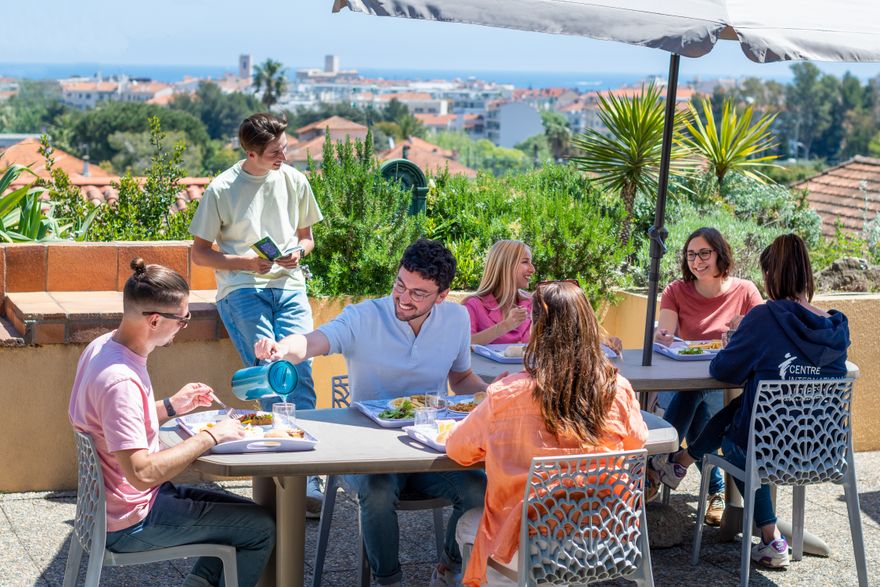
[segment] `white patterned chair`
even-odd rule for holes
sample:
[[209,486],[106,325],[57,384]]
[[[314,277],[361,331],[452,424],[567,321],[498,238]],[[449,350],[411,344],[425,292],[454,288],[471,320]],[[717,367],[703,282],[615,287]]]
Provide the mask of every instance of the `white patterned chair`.
[[[792,557],[795,561],[802,559],[803,549],[805,490],[807,485],[829,482],[838,483],[844,487],[855,554],[859,585],[866,587],[868,582],[851,436],[852,378],[807,380],[763,381],[759,383],[752,411],[745,469],[739,469],[721,456],[712,454],[705,456],[697,520],[701,520],[706,506],[710,468],[717,466],[744,483],[743,531],[740,584],[744,587],[748,585],[755,491],[763,484],[793,486]],[[693,547],[692,564],[698,564],[703,525],[698,523]]]
[[642,586],[654,586],[644,504],[644,485],[646,465],[646,450],[533,458],[525,490],[520,529],[519,568],[516,576],[508,569],[490,558],[488,562],[493,568],[522,586],[553,585],[580,585],[620,578],[632,580]]
[[73,532],[71,536],[63,583],[63,587],[73,587],[76,583],[83,552],[89,553],[89,557],[85,581],[85,587],[98,587],[103,566],[124,566],[203,556],[220,558],[222,562],[225,586],[238,587],[236,550],[234,546],[211,544],[192,544],[133,553],[114,553],[106,549],[106,503],[102,470],[92,439],[88,434],[76,431],[75,438],[78,462],[78,485],[76,513]]
[[[348,492],[353,493],[343,482],[342,476],[328,475],[322,509],[313,572],[312,587],[320,587],[334,509],[337,492],[340,488]],[[418,495],[404,495],[399,500],[397,510],[402,511],[409,511],[431,509],[433,513],[434,533],[438,559],[442,554],[444,545],[444,536],[443,507],[452,503],[443,498],[434,498]],[[333,408],[347,407],[351,404],[347,375],[338,375],[331,378],[331,403]],[[358,535],[360,545],[358,567],[360,574],[359,584],[363,587],[370,587],[370,570],[362,537]]]

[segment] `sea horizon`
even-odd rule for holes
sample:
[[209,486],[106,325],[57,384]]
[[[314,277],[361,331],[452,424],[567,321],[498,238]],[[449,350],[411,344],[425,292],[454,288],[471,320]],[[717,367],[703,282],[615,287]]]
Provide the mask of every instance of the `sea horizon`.
[[[666,79],[667,71],[647,72],[591,72],[549,71],[413,69],[405,68],[357,68],[358,74],[365,78],[379,78],[389,80],[446,80],[476,78],[488,82],[513,85],[518,88],[537,88],[562,87],[582,90],[605,89],[637,84],[656,77]],[[217,79],[228,73],[236,73],[235,68],[229,66],[187,65],[111,64],[86,62],[82,63],[0,63],[0,77],[38,80],[43,79],[61,79],[79,76],[86,77],[124,75],[134,78],[146,78],[167,83],[181,81],[184,77],[211,78]],[[681,77],[681,83],[687,83],[695,79],[706,80],[731,78],[722,74],[703,74],[699,76]],[[768,76],[761,79],[774,79],[778,81],[788,81],[788,77]],[[288,75],[292,75],[300,67],[288,66]]]

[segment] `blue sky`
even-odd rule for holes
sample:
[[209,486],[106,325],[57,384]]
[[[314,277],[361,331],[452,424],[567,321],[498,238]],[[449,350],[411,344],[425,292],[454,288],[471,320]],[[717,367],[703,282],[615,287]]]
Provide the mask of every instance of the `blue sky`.
[[[648,73],[666,73],[669,54],[661,51],[587,39],[453,24],[373,17],[346,11],[331,14],[332,0],[266,0],[259,2],[188,0],[153,0],[146,2],[95,0],[49,0],[16,5],[15,26],[5,26],[0,37],[0,62],[192,65],[236,65],[238,53],[251,53],[257,63],[270,56],[290,67],[321,66],[325,54],[338,54],[343,67],[481,71],[492,70]],[[721,42],[710,55],[699,59],[682,59],[681,77],[741,75],[786,77],[789,64],[754,64],[744,56],[735,42]],[[838,75],[849,70],[865,79],[880,74],[880,64],[816,64],[825,71]]]

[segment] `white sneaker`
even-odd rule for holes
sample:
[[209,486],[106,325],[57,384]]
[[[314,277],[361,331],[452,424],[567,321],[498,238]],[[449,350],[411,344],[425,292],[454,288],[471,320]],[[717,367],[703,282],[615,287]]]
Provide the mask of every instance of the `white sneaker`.
[[307,478],[306,497],[306,518],[315,519],[320,518],[321,510],[323,505],[324,495],[322,489],[322,485],[321,478],[317,476],[310,476]]
[[453,572],[449,568],[441,572],[438,566],[435,566],[429,585],[429,587],[453,587],[458,585]]
[[788,551],[789,545],[783,536],[766,545],[763,540],[752,546],[751,553],[751,559],[756,563],[763,566],[771,568],[788,568],[790,561]]
[[656,472],[660,482],[672,489],[676,489],[687,474],[687,469],[681,465],[669,460],[670,455],[665,454],[661,455],[656,455],[650,458],[649,466]]

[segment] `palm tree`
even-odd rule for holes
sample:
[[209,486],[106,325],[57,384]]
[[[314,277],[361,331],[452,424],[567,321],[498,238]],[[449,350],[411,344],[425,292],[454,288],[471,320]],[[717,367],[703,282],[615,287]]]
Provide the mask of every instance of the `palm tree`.
[[267,110],[277,103],[281,95],[286,91],[287,83],[285,73],[286,69],[283,64],[270,58],[260,65],[256,65],[254,74],[253,83],[256,93],[263,91],[261,99]]
[[738,171],[763,183],[767,178],[759,169],[778,166],[771,163],[778,155],[755,156],[778,146],[769,128],[777,114],[766,114],[752,125],[753,111],[751,104],[738,116],[732,100],[724,99],[719,126],[716,120],[709,97],[700,100],[702,113],[702,118],[693,104],[688,104],[692,116],[683,122],[689,133],[683,137],[683,143],[693,151],[705,158],[720,187],[726,174],[731,171]]
[[[590,128],[573,140],[573,145],[585,154],[570,158],[578,168],[594,175],[597,182],[607,189],[617,192],[621,195],[628,216],[621,230],[621,242],[628,243],[636,193],[657,194],[665,111],[659,88],[651,84],[638,95],[631,98],[599,95],[599,117],[605,128],[605,133]],[[676,136],[672,153],[672,166],[678,172],[687,168],[687,153]],[[676,130],[681,127],[685,114],[677,110],[673,123]]]

